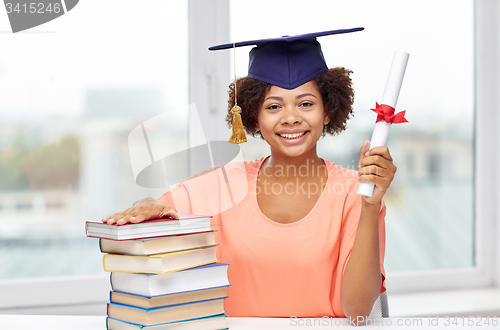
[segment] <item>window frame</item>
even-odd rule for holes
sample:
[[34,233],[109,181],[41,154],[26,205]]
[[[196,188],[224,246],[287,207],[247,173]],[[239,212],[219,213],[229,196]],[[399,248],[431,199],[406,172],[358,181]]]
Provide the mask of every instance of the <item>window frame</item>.
[[495,189],[498,185],[498,177],[490,164],[495,164],[497,158],[495,150],[499,150],[498,139],[498,130],[499,118],[496,112],[499,102],[495,92],[500,87],[498,83],[498,48],[499,26],[496,22],[500,15],[499,7],[495,1],[475,1],[474,7],[475,37],[475,79],[474,149],[474,247],[474,267],[423,271],[389,273],[387,281],[388,290],[395,293],[473,288],[487,288],[500,284],[500,277],[498,263],[500,259],[500,244],[494,237],[500,237],[500,227],[498,226],[497,213],[498,197],[495,193]]

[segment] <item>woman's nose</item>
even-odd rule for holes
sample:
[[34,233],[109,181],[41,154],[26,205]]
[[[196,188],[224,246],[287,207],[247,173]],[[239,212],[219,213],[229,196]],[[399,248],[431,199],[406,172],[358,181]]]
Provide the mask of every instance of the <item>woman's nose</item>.
[[295,109],[286,107],[281,120],[281,124],[289,124],[287,125],[300,124],[302,121],[302,119],[299,112]]

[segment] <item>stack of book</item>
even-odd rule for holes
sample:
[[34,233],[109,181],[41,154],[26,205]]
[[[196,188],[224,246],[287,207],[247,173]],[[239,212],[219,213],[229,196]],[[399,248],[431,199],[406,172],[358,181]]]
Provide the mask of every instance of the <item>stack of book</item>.
[[103,260],[104,270],[110,272],[111,290],[107,311],[107,329],[112,330],[136,330],[140,329],[175,330],[203,329],[208,330],[227,329],[225,317],[224,301],[227,297],[227,288],[230,284],[227,275],[228,264],[217,263],[215,251],[217,245],[214,240],[214,231],[210,229],[210,217],[205,217],[181,214],[179,220],[165,218],[145,221],[137,224],[111,225],[96,221],[86,221],[87,236],[99,238],[101,252],[105,253]]

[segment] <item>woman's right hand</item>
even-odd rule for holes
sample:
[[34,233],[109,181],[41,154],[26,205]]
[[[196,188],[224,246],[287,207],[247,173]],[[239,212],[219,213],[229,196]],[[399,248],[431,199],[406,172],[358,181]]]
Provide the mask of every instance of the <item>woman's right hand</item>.
[[102,223],[122,225],[128,223],[138,223],[146,220],[167,217],[171,217],[175,219],[179,219],[179,216],[176,210],[159,202],[155,199],[151,197],[147,197],[136,202],[132,206],[124,211],[116,213],[106,218],[102,219]]

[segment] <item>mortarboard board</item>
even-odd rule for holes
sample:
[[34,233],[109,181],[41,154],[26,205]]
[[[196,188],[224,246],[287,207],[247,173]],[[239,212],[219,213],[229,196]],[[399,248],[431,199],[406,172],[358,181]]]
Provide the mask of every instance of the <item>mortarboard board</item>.
[[210,47],[209,50],[219,50],[251,45],[257,46],[250,51],[248,77],[260,80],[285,89],[293,89],[313,79],[320,74],[328,70],[320,45],[316,38],[323,36],[361,31],[365,29],[359,26],[358,28],[334,30],[291,36],[284,36],[280,38],[276,38],[255,40],[224,44]]

